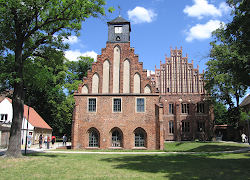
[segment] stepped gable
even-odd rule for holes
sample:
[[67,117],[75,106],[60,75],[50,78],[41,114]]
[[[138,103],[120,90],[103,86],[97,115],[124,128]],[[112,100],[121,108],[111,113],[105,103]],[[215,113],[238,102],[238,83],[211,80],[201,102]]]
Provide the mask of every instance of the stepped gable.
[[160,67],[159,69],[155,68],[155,73],[154,78],[151,74],[151,80],[153,77],[156,88],[160,93],[178,93],[199,94],[203,94],[205,93],[204,84],[204,71],[203,73],[199,73],[199,68],[198,64],[196,69],[193,66],[193,59],[191,64],[188,61],[188,56],[184,57],[182,55],[182,48],[180,49],[172,49],[171,47],[170,53],[170,57],[165,56],[165,63],[160,62]]
[[88,88],[88,92],[91,93],[92,91],[92,78],[95,73],[97,73],[99,77],[99,88],[98,92],[102,94],[102,89],[103,69],[103,65],[104,61],[108,60],[110,64],[110,70],[109,89],[109,93],[112,93],[113,89],[113,67],[114,49],[115,47],[119,47],[121,52],[120,61],[120,80],[119,93],[123,93],[123,69],[124,61],[128,59],[130,63],[130,93],[134,92],[133,91],[134,78],[133,78],[136,73],[139,73],[141,78],[141,88],[140,86],[141,91],[139,92],[144,93],[144,89],[148,84],[151,88],[151,92],[154,93],[155,89],[151,81],[147,76],[147,70],[143,70],[143,63],[138,61],[139,58],[137,54],[134,53],[134,48],[130,48],[130,43],[107,43],[105,48],[102,49],[102,54],[97,56],[97,62],[92,63],[92,69],[88,71],[87,75],[88,76],[83,78],[83,83],[79,85],[78,92],[78,93],[82,93],[82,88],[85,84]]

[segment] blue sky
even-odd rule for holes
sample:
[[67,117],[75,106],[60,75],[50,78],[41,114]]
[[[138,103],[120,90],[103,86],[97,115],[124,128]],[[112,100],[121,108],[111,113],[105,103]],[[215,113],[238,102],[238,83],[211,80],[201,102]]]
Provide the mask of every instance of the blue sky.
[[65,53],[68,59],[75,60],[77,56],[82,55],[94,56],[101,53],[101,48],[104,48],[108,37],[107,26],[106,22],[114,19],[119,15],[118,4],[121,8],[121,16],[131,22],[131,47],[135,47],[135,53],[139,55],[139,61],[143,62],[144,66],[144,69],[153,70],[155,69],[155,65],[159,68],[160,60],[165,62],[165,55],[169,56],[170,52],[170,47],[179,49],[182,45],[183,51],[183,56],[188,55],[190,63],[193,58],[195,66],[199,65],[200,72],[204,69],[210,47],[209,42],[213,39],[210,37],[212,31],[219,27],[220,22],[227,23],[230,18],[230,9],[223,0],[211,1],[207,0],[139,0],[108,0],[106,7],[113,6],[116,10],[112,14],[108,12],[106,17],[96,18],[90,18],[83,22],[80,37],[71,37],[69,42],[71,49]]

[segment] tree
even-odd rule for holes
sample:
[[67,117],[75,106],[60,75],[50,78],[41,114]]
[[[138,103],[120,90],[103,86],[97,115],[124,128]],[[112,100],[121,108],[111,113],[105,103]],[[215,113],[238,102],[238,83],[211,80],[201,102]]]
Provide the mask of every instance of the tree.
[[90,70],[94,61],[94,59],[93,58],[80,56],[80,57],[77,58],[77,61],[68,61],[65,63],[68,69],[67,72],[66,79],[65,88],[67,88],[69,94],[73,94],[74,91],[77,90],[78,86],[82,81],[84,76],[87,76],[87,71]]
[[8,149],[5,156],[17,157],[21,157],[21,127],[23,115],[24,95],[23,88],[24,90],[24,80],[23,76],[24,70],[24,63],[29,60],[32,61],[32,57],[41,56],[47,47],[62,49],[62,39],[70,36],[72,31],[77,34],[81,27],[81,22],[91,16],[105,15],[103,6],[106,2],[103,0],[49,0],[2,0],[0,3],[0,39],[1,55],[6,56],[13,53],[14,57],[13,86],[14,91],[12,100],[13,112],[13,117],[10,135],[10,139]]
[[[250,9],[245,7],[250,4],[246,1],[243,0],[235,4],[236,1],[228,1],[229,4],[235,8],[233,11],[233,21],[225,26],[222,26],[213,33],[215,39],[210,43],[212,47],[210,53],[210,59],[207,63],[207,67],[205,75],[206,83],[206,88],[210,94],[218,100],[220,100],[223,104],[228,105],[228,112],[229,116],[228,122],[233,125],[237,126],[240,119],[241,110],[239,104],[239,99],[244,96],[248,87],[249,83],[250,76],[249,67],[249,52],[242,52],[242,48],[246,49],[245,45],[250,42],[242,41],[242,37],[249,37],[249,34],[244,34],[249,31],[242,30],[246,28],[245,22],[241,22],[246,19],[246,15],[249,21],[249,12],[246,11]],[[239,10],[243,7],[244,10]],[[234,103],[235,100],[236,106]],[[235,23],[238,22],[239,24]]]

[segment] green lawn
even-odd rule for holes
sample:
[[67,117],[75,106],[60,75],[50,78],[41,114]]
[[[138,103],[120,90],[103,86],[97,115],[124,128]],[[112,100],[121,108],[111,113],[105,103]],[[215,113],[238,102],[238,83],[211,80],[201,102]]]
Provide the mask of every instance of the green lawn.
[[36,154],[31,154],[24,158],[18,159],[10,159],[0,158],[0,179],[7,180],[23,179],[27,180],[32,179],[46,179],[50,180],[57,179],[66,179],[124,179],[168,179],[172,180],[185,179],[218,179],[237,180],[250,179],[250,153],[234,154],[196,154],[190,155],[171,154],[151,155],[112,155],[90,154],[60,154],[38,153]]
[[171,142],[165,143],[165,148],[164,146],[165,151],[170,152],[210,152],[227,151],[237,150],[240,149],[250,147],[248,144],[231,143],[217,142],[196,142],[192,141],[194,142]]

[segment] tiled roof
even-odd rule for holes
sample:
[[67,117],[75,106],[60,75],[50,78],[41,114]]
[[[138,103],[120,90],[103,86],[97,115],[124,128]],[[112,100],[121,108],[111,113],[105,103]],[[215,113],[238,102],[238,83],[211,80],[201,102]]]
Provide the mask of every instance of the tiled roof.
[[113,20],[108,22],[109,24],[118,23],[131,23],[120,16],[119,16]]
[[[33,126],[39,128],[48,129],[52,129],[41,117],[32,107],[29,107],[29,120],[28,120],[31,124]],[[28,106],[26,105],[24,105],[24,116],[27,120],[28,114]]]
[[249,93],[245,99],[244,97],[244,99],[240,104],[241,108],[243,106],[249,105],[247,104],[250,104],[250,95]]

